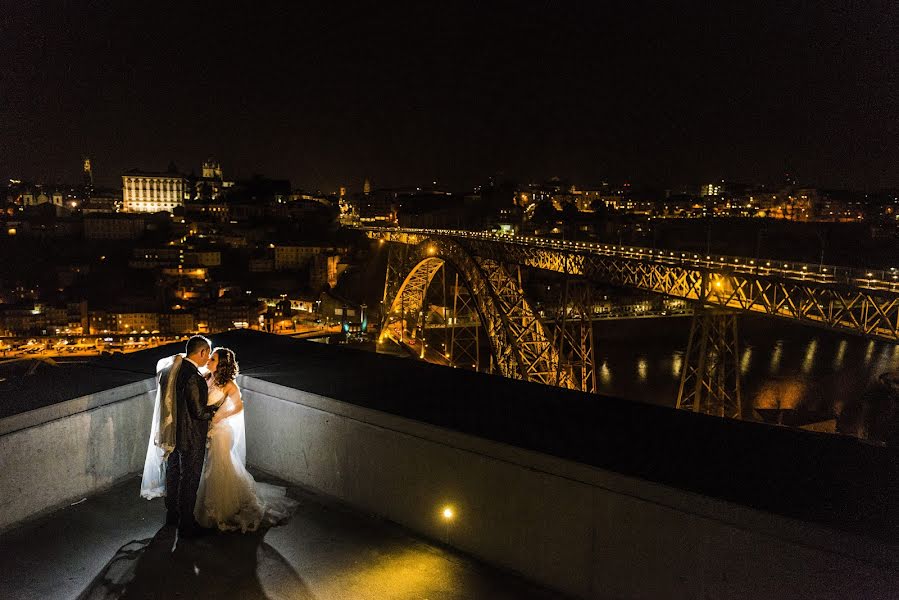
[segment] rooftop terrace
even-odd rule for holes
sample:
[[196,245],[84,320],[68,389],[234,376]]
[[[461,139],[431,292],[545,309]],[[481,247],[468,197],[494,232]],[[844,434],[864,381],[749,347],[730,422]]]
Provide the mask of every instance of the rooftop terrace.
[[111,489],[0,535],[0,597],[22,600],[56,598],[144,598],[203,597],[246,600],[288,598],[292,600],[321,599],[356,600],[403,598],[546,600],[562,597],[439,545],[431,544],[388,522],[362,515],[340,504],[295,487],[289,493],[301,503],[292,520],[280,528],[249,534],[223,534],[191,541],[176,539],[175,527],[161,525],[164,510],[161,499],[148,502],[137,499],[139,480],[133,477]]
[[[357,558],[365,573],[380,572],[372,581],[393,581],[395,593],[371,597],[502,597],[547,597],[539,589],[480,565],[479,560],[576,597],[839,597],[849,591],[873,598],[899,588],[899,457],[896,450],[849,438],[727,420],[521,382],[390,357],[241,330],[214,337],[213,343],[234,348],[241,363],[251,466],[294,484],[304,502],[295,523],[270,531],[263,540],[230,542],[232,535],[214,538],[217,556],[276,556],[254,564],[258,582],[245,571],[245,585],[284,580],[317,598],[345,597],[359,571],[346,565]],[[96,542],[76,577],[73,568],[46,567],[69,549],[62,533],[50,547],[32,547],[30,563],[4,558],[0,572],[34,573],[36,589],[57,577],[63,588],[79,594],[121,548],[123,556],[156,556],[161,510],[137,498],[135,479],[145,452],[156,359],[179,350],[172,347],[51,368],[56,375],[23,381],[0,405],[0,528],[0,551],[26,545],[40,527]],[[413,547],[432,557],[415,567],[402,561],[365,563],[365,552],[400,556]],[[361,542],[342,527],[350,522],[377,533]],[[334,531],[329,543],[312,549],[309,531]],[[459,517],[450,527],[434,515],[449,502]],[[86,497],[87,502],[31,521],[37,515]],[[387,551],[380,541],[394,535],[406,541]],[[114,525],[129,516],[142,520],[140,527]],[[437,587],[406,587],[420,576]],[[403,531],[384,524],[383,519],[402,524]]]

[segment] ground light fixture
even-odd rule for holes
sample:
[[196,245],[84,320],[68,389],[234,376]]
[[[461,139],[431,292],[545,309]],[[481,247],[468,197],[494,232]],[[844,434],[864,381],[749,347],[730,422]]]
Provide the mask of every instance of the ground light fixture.
[[445,544],[449,544],[449,540],[450,528],[456,517],[456,511],[452,505],[445,505],[439,510],[440,517],[444,525],[444,532],[443,541]]

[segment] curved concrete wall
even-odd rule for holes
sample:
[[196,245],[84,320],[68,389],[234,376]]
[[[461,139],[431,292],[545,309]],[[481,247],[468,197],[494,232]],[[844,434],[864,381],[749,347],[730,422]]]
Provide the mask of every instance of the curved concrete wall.
[[89,496],[114,484],[120,480],[142,470],[146,451],[155,390],[155,378],[145,380],[5,418],[0,420],[0,530],[46,511]]
[[[477,438],[244,376],[249,463],[284,479],[307,486],[521,574],[543,584],[583,598],[886,598],[899,589],[899,550],[877,542],[525,450]],[[444,505],[452,505],[457,516],[448,526],[438,514]]]
[[[241,377],[247,409],[248,458],[251,465],[393,521],[548,586],[585,598],[887,598],[899,588],[899,549],[871,540],[784,518],[656,484],[478,438],[249,377]],[[95,493],[142,469],[152,409],[155,380],[149,379],[0,420],[0,529]],[[449,525],[440,518],[440,510],[450,504],[457,515]]]

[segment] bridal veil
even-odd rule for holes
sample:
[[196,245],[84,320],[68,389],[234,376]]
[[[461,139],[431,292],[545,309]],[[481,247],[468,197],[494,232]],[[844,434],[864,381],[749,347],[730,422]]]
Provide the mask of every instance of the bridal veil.
[[[140,491],[142,498],[151,499],[165,495],[166,475],[165,471],[166,459],[175,447],[176,437],[176,405],[174,397],[176,379],[184,357],[182,353],[161,359],[156,366],[157,389],[151,426]],[[160,384],[162,371],[171,367],[164,390]]]

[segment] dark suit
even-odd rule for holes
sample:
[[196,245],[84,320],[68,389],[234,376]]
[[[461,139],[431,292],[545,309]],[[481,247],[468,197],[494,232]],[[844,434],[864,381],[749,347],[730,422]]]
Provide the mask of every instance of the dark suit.
[[[191,361],[183,360],[175,382],[174,394],[176,410],[176,447],[168,457],[166,476],[166,507],[170,514],[176,513],[178,518],[178,529],[184,533],[193,533],[198,527],[194,517],[194,509],[205,455],[207,434],[210,421],[217,408],[207,406],[208,387],[205,381]],[[168,381],[170,368],[161,373],[159,385],[164,387]]]

